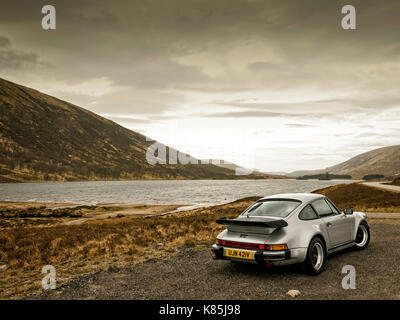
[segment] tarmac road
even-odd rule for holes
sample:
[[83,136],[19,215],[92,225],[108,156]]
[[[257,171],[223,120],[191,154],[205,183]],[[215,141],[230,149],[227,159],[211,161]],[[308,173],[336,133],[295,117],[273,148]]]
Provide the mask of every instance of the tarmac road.
[[[329,257],[327,269],[318,276],[305,275],[295,266],[266,269],[256,265],[238,264],[220,260],[213,260],[209,249],[182,249],[180,253],[167,259],[155,259],[121,269],[112,268],[108,270],[75,279],[59,289],[47,291],[39,295],[26,298],[31,299],[291,299],[284,294],[291,289],[300,290],[301,295],[294,299],[400,299],[400,274],[399,265],[400,259],[399,222],[389,223],[371,223],[371,241],[369,247],[362,251],[347,250]],[[353,265],[356,271],[356,289],[343,290],[341,282],[344,276],[341,272],[344,265]]]
[[387,190],[392,191],[400,192],[400,186],[390,185],[384,183],[391,183],[391,181],[385,181],[383,182],[366,182],[362,183],[368,186],[378,188]]

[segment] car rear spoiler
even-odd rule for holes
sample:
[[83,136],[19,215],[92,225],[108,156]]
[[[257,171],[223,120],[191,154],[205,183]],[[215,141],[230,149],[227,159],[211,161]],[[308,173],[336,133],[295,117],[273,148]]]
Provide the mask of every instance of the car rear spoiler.
[[288,226],[288,224],[285,220],[281,219],[277,220],[269,220],[253,218],[246,218],[242,219],[240,218],[232,219],[228,219],[225,217],[221,217],[223,218],[218,218],[216,221],[218,224],[238,226],[250,226],[274,228],[280,228]]

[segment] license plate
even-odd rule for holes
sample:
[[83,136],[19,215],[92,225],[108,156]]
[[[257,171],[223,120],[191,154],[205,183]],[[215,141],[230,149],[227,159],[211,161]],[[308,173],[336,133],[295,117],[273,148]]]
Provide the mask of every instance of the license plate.
[[232,249],[226,249],[226,256],[228,257],[246,259],[253,259],[253,252],[240,250]]

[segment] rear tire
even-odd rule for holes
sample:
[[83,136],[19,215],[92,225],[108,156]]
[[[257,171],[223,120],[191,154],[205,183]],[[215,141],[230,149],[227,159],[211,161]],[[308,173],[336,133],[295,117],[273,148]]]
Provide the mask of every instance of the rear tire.
[[370,240],[370,232],[369,227],[366,221],[362,221],[359,226],[357,230],[356,236],[354,249],[357,250],[361,250],[365,249],[368,245]]
[[308,248],[306,257],[305,261],[301,264],[302,270],[307,273],[312,275],[316,275],[322,272],[326,265],[326,260],[327,256],[324,242],[318,237],[314,237],[311,241]]

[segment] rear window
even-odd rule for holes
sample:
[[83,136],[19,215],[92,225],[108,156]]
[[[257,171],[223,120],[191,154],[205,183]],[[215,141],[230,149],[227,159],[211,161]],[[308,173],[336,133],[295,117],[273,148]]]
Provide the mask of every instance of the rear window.
[[256,216],[262,216],[285,217],[289,215],[294,209],[298,207],[301,203],[300,201],[292,200],[265,200],[267,201],[258,202],[253,205],[246,210],[242,215],[251,217]]

